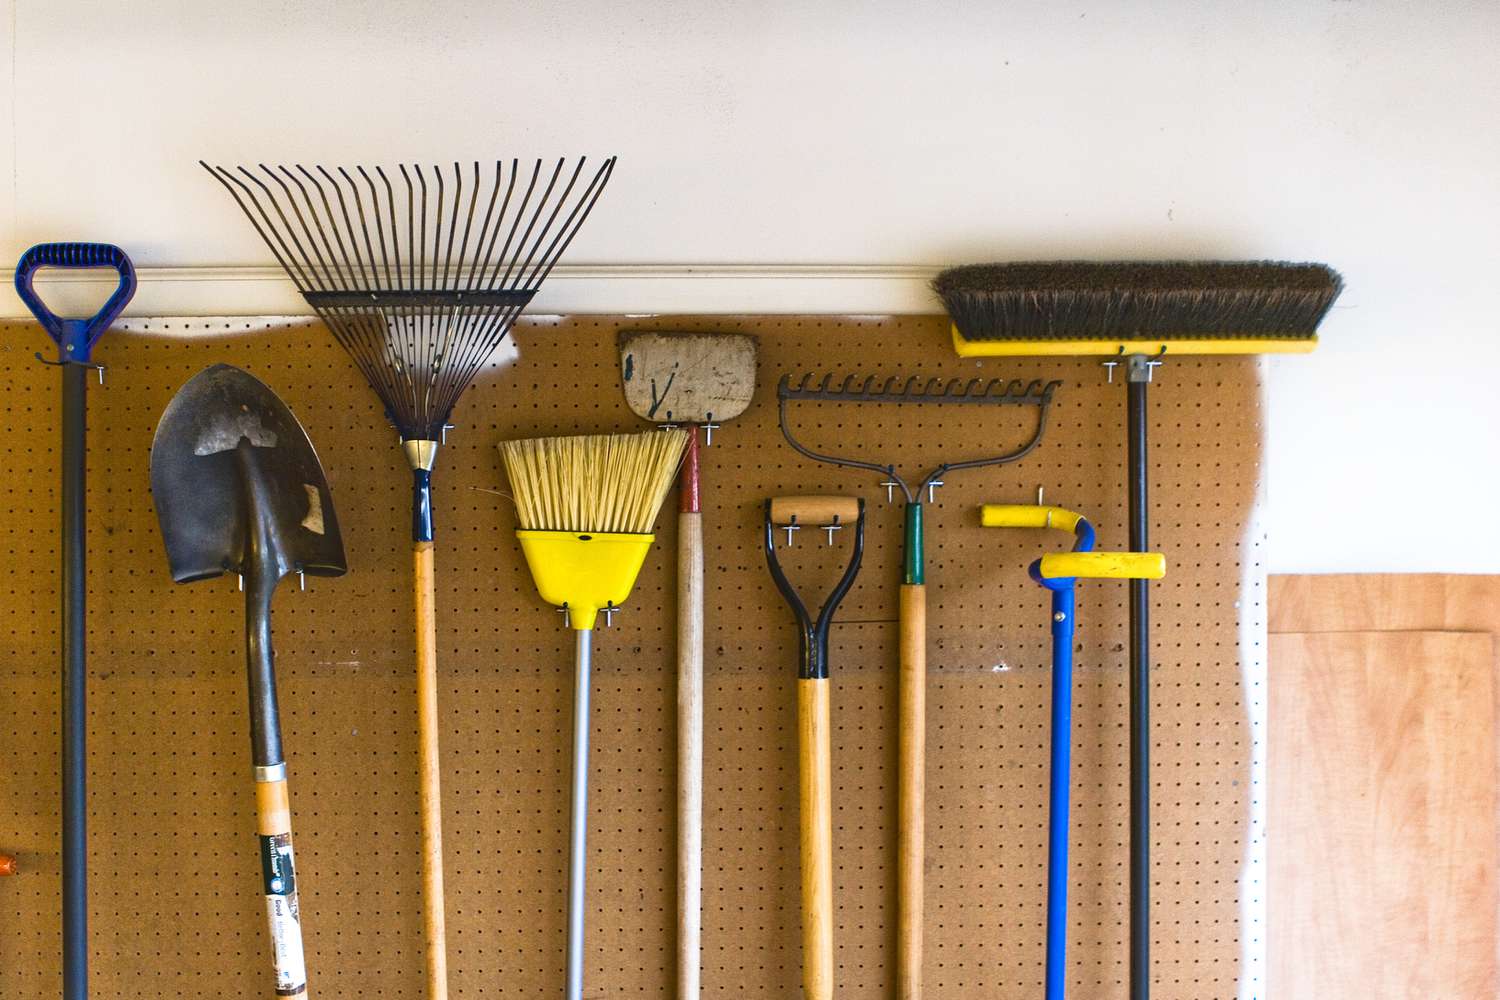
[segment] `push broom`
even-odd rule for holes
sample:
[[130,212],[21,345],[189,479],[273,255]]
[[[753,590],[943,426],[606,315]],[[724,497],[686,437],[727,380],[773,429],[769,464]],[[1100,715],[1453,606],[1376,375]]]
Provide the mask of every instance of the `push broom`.
[[599,612],[606,612],[606,625],[630,593],[654,539],[653,524],[677,473],[687,442],[688,432],[675,429],[632,434],[570,436],[503,442],[499,446],[518,512],[518,541],[542,599],[564,610],[565,624],[576,632],[571,815],[565,989],[566,1000],[582,1000],[585,894],[591,640]]
[[587,175],[584,160],[526,164],[496,161],[492,174],[474,162],[471,170],[401,165],[396,170],[286,166],[230,169],[202,164],[229,192],[309,304],[348,353],[384,405],[413,475],[412,517],[422,828],[422,871],[428,998],[442,1000],[447,996],[437,692],[437,665],[431,472],[458,398],[486,363],[577,234],[606,185],[615,163],[613,156]]
[[[1323,264],[1267,262],[1109,262],[1065,261],[969,265],[941,272],[933,283],[951,318],[954,347],[962,357],[1103,355],[1112,379],[1114,365],[1125,364],[1127,387],[1127,455],[1129,548],[1136,553],[1148,550],[1147,389],[1155,369],[1172,356],[1309,352],[1316,345],[1316,329],[1342,288],[1340,275]],[[1150,989],[1149,658],[1148,581],[1132,578],[1129,591],[1130,783],[1130,1000],[1148,1000]]]
[[1070,530],[1076,538],[1071,552],[1044,555],[1029,567],[1030,577],[1051,594],[1051,629],[1053,642],[1045,972],[1045,1000],[1064,1000],[1066,983],[1067,907],[1071,753],[1072,674],[1076,615],[1075,587],[1078,579],[1160,579],[1165,573],[1165,558],[1159,553],[1103,552],[1093,550],[1095,531],[1088,519],[1061,507],[989,504],[981,507],[981,524],[986,527]]

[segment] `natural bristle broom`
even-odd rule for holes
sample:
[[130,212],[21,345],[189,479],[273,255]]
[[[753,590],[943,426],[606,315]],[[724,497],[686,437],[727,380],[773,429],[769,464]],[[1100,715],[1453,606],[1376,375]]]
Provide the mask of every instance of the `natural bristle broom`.
[[[1127,440],[1129,548],[1138,554],[1148,550],[1147,451],[1147,387],[1163,359],[1180,355],[1218,355],[1309,352],[1316,346],[1316,329],[1342,289],[1342,278],[1325,264],[1260,261],[1060,261],[968,265],[943,271],[932,283],[953,321],[952,340],[960,357],[1103,355],[1124,366],[1127,384]],[[1130,1000],[1148,1000],[1150,927],[1149,642],[1148,580],[1132,578],[1129,589],[1130,647]]]
[[401,165],[396,170],[289,166],[228,169],[201,164],[226,188],[307,301],[351,357],[383,403],[413,473],[413,523],[425,926],[429,1000],[445,1000],[447,988],[443,881],[431,472],[457,399],[489,359],[579,231],[611,176],[615,161],[611,156],[589,175],[584,160],[528,163],[496,161],[492,170]]
[[520,522],[517,537],[541,597],[566,611],[566,625],[576,631],[571,820],[565,996],[570,1000],[582,999],[591,654],[591,636],[600,610],[611,616],[628,597],[653,541],[652,527],[676,476],[689,433],[676,429],[629,434],[571,436],[504,442],[499,445]]

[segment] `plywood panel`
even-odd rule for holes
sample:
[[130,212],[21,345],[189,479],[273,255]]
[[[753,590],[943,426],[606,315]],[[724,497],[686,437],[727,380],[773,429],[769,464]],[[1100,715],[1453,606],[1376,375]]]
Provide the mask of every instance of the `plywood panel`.
[[1496,773],[1492,638],[1488,634],[1447,632],[1347,632],[1273,635],[1270,641],[1270,896],[1271,995],[1276,998],[1335,1000],[1463,998],[1493,997],[1496,989]]
[[[800,983],[793,624],[765,569],[758,518],[764,497],[783,492],[857,493],[869,502],[865,566],[834,627],[832,706],[837,991],[851,1000],[885,1000],[891,976],[896,624],[902,517],[873,477],[808,463],[785,446],[776,428],[775,378],[805,371],[955,377],[1062,378],[1045,441],[1023,463],[952,475],[929,509],[927,996],[1035,1000],[1042,972],[1049,651],[1047,596],[1024,575],[1027,563],[1069,538],[978,527],[978,503],[1046,498],[1088,512],[1105,547],[1124,544],[1124,387],[1089,359],[960,361],[939,317],[531,318],[517,327],[518,361],[486,369],[460,403],[434,478],[450,970],[455,998],[553,997],[561,991],[572,642],[525,572],[500,487],[498,438],[639,428],[620,392],[616,335],[621,327],[738,330],[762,336],[762,380],[746,413],[717,432],[703,459],[707,616],[703,979],[706,998],[786,1000]],[[377,402],[323,327],[304,322],[267,332],[198,320],[132,324],[99,344],[107,384],[90,387],[91,756],[95,997],[258,995],[265,981],[246,747],[241,601],[232,580],[174,588],[166,573],[145,474],[150,439],[161,409],[182,381],[215,360],[244,366],[278,390],[307,427],[327,468],[350,556],[350,575],[277,595],[278,663],[312,990],[321,996],[407,998],[421,996],[415,710],[409,572],[409,474]],[[1172,569],[1153,592],[1155,951],[1158,1000],[1235,997],[1241,987],[1241,912],[1252,746],[1243,678],[1263,611],[1260,541],[1246,531],[1258,487],[1259,387],[1253,358],[1195,358],[1166,365],[1153,389],[1154,531]],[[33,324],[0,325],[0,400],[18,473],[0,483],[0,640],[7,652],[6,698],[0,700],[0,849],[21,855],[23,875],[0,882],[0,997],[57,993],[55,371],[31,359],[47,342]],[[673,518],[669,516],[625,614],[596,638],[588,983],[601,997],[663,997],[672,982],[674,825]],[[1093,581],[1080,586],[1076,684],[1071,974],[1075,995],[1114,1000],[1126,994],[1127,733],[1124,586]],[[810,445],[842,446],[915,469],[1013,447],[1022,415],[988,407],[810,405],[797,414]],[[839,558],[809,535],[787,558],[800,583]]]
[[1464,574],[1330,574],[1322,575],[1274,575],[1269,578],[1270,632],[1303,632],[1387,630],[1467,630],[1500,633],[1500,576]]

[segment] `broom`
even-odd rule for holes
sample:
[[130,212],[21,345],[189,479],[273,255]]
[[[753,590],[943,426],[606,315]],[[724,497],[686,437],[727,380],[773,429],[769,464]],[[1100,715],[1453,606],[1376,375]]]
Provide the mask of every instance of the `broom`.
[[566,625],[576,631],[571,820],[565,996],[570,1000],[582,999],[591,637],[599,611],[606,611],[606,624],[629,594],[654,539],[651,528],[675,479],[689,436],[687,430],[675,429],[641,433],[560,437],[503,442],[499,446],[521,525],[516,534],[541,597],[564,610]]
[[[1148,551],[1146,387],[1166,356],[1310,352],[1316,346],[1316,329],[1342,288],[1341,276],[1323,264],[1244,261],[1085,262],[1066,261],[970,265],[941,272],[932,283],[953,321],[952,340],[960,357],[1106,355],[1126,367],[1127,399],[1129,548],[1136,553]],[[1130,643],[1130,998],[1149,998],[1149,835],[1149,636],[1147,580],[1131,579],[1129,595]]]

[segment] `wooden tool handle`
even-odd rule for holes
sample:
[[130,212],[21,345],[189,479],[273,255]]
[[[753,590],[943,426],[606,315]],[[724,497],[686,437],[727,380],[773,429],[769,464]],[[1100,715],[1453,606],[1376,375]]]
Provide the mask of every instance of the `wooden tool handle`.
[[700,985],[702,849],[703,709],[703,547],[701,514],[694,510],[679,513],[677,673],[678,747],[678,1000],[698,1000]]
[[923,938],[924,806],[925,792],[925,681],[926,609],[924,585],[902,585],[900,592],[900,640],[898,758],[897,957],[897,1000],[919,1000],[921,993]]
[[17,863],[15,858],[7,854],[0,854],[0,876],[14,876],[17,872]]
[[855,522],[859,516],[859,500],[852,496],[792,496],[772,498],[770,508],[770,516],[773,523],[783,525],[793,523],[819,525],[830,524],[836,520],[846,524]]
[[831,1000],[833,993],[833,917],[830,712],[828,679],[798,679],[798,707],[800,804],[800,839],[803,936],[803,979],[805,1000]]
[[307,994],[305,960],[301,929],[296,870],[292,844],[288,788],[284,776],[271,780],[257,780],[255,784],[258,841],[260,845],[263,886],[271,944],[275,982],[275,996],[305,998]]
[[426,952],[427,1000],[447,1000],[447,987],[442,835],[442,815],[437,692],[437,661],[435,611],[435,577],[433,542],[422,541],[414,543],[414,589],[416,616],[417,686],[419,734],[423,909]]

